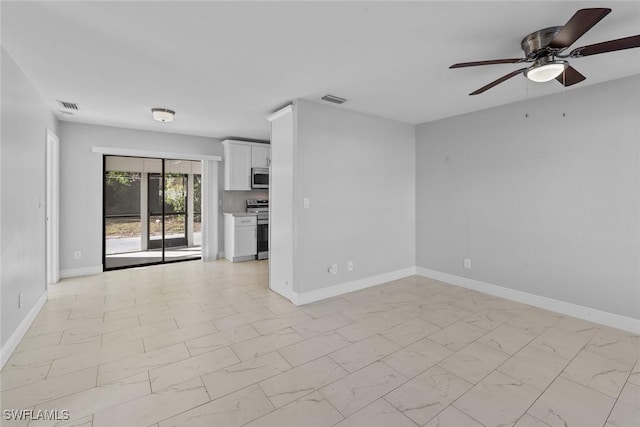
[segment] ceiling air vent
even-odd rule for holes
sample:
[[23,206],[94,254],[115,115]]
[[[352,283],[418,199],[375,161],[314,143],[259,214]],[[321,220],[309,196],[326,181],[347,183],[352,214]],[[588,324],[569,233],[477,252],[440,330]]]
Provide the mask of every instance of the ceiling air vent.
[[342,104],[346,102],[347,102],[347,100],[343,98],[338,97],[333,95],[327,94],[321,98],[322,100],[330,102],[337,104]]
[[79,110],[79,107],[77,103],[67,102],[68,101],[57,100],[57,101],[63,108],[71,110]]

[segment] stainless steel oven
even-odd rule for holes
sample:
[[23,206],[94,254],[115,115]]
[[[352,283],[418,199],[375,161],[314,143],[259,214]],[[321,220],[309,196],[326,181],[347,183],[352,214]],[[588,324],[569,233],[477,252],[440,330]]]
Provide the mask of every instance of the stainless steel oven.
[[253,199],[249,199],[245,201],[247,206],[246,211],[249,213],[255,213],[257,216],[257,259],[261,260],[269,258],[269,204],[268,200]]
[[254,189],[265,189],[269,188],[269,168],[252,168],[251,173],[251,187]]
[[257,260],[269,259],[269,244],[268,237],[269,233],[268,229],[269,225],[268,214],[266,219],[260,219],[260,214],[258,214],[257,227]]

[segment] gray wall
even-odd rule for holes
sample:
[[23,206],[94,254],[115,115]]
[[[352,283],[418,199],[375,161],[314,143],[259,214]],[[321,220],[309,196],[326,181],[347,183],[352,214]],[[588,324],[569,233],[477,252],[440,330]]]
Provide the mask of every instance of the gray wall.
[[[294,169],[294,291],[299,293],[415,266],[415,162],[415,126],[298,99],[295,105],[297,112],[296,165]],[[340,267],[337,275],[327,273],[328,267],[335,262]],[[351,259],[354,263],[354,272],[347,272],[347,263]],[[303,209],[303,198],[310,198],[310,208]]]
[[[627,78],[461,116],[419,125],[416,140],[416,235],[416,257],[418,266],[634,318],[640,319],[640,75]],[[464,257],[472,258],[472,270],[462,268]]]
[[[46,127],[58,134],[57,119],[50,113],[43,100],[7,52],[1,47],[1,103],[0,188],[0,233],[1,251],[0,262],[1,318],[1,342],[3,346],[46,289],[45,230],[45,213]],[[18,295],[23,292],[24,305],[18,309]]]
[[[177,153],[192,153],[223,156],[223,149],[218,139],[120,128],[67,122],[62,122],[60,140],[60,270],[69,270],[96,267],[102,265],[102,155],[91,151],[93,146],[100,146]],[[220,213],[219,218],[219,248],[223,248],[222,217]],[[219,170],[220,195],[222,193],[222,166]],[[81,251],[83,257],[77,261],[73,255],[75,251]]]

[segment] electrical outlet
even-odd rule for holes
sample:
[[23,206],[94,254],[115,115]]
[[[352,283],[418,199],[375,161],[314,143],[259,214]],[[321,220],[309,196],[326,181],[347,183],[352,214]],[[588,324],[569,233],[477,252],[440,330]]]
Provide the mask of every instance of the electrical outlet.
[[77,259],[81,259],[81,251],[75,251],[74,254],[74,258]]
[[467,269],[471,269],[471,259],[469,258],[465,258],[464,261],[464,268]]
[[308,209],[310,206],[310,199],[308,198],[303,198],[303,208]]
[[23,302],[23,294],[21,291],[18,295],[18,308],[22,308]]
[[348,271],[353,271],[354,267],[353,261],[348,261],[347,266]]
[[338,272],[338,266],[337,264],[333,264],[328,268],[328,272],[332,274],[337,274]]

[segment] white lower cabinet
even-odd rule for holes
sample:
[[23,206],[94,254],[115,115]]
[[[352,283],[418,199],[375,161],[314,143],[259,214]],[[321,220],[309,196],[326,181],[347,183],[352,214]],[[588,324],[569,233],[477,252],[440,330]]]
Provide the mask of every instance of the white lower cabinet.
[[257,254],[257,217],[254,215],[249,216],[226,213],[224,215],[225,246],[224,251],[226,259],[233,262],[241,261],[254,260]]

